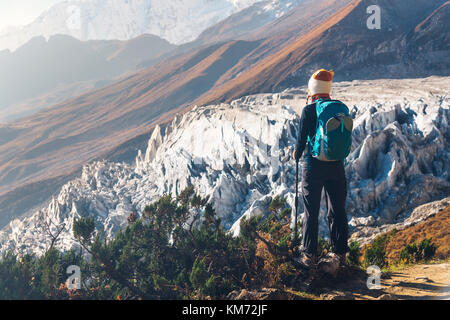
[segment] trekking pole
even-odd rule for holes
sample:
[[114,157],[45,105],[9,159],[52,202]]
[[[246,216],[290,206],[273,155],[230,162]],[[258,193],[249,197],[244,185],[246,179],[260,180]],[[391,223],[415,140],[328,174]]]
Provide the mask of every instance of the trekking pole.
[[298,192],[299,168],[299,160],[296,160],[296,176],[295,195],[295,210],[294,229],[294,239],[293,243],[295,247],[297,245],[298,233],[297,221],[298,219],[298,201],[299,199]]

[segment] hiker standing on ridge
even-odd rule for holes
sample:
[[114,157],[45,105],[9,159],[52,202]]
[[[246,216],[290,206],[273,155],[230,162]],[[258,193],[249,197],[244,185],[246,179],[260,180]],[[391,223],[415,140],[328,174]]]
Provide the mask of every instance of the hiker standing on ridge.
[[[328,213],[327,217],[330,233],[332,252],[326,258],[338,265],[345,264],[345,256],[348,249],[348,223],[345,208],[347,192],[347,186],[344,165],[344,160],[350,151],[353,122],[349,114],[348,109],[341,101],[331,100],[330,95],[334,72],[321,69],[314,73],[308,82],[308,93],[307,104],[302,111],[297,144],[293,154],[298,166],[300,158],[306,148],[302,172],[302,193],[304,204],[303,234],[301,256],[296,260],[302,267],[309,268],[317,264],[318,233],[318,221],[322,190],[325,189]],[[308,104],[310,97],[312,103]]]

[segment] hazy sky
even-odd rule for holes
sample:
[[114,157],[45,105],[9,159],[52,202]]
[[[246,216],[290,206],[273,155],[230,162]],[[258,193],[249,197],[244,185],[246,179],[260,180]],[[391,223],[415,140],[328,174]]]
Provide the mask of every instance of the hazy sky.
[[0,0],[0,29],[9,26],[19,26],[29,24],[43,12],[54,4],[64,0]]

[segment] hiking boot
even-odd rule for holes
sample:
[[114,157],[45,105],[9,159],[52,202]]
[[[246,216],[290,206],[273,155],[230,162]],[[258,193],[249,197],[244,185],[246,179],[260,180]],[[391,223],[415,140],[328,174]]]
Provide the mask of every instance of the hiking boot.
[[319,261],[319,269],[336,277],[339,267],[344,266],[346,262],[346,255],[344,254],[337,254],[333,252],[329,253],[323,258]]
[[304,269],[310,269],[316,265],[316,257],[313,255],[304,252],[298,257],[294,258],[294,262],[299,266]]

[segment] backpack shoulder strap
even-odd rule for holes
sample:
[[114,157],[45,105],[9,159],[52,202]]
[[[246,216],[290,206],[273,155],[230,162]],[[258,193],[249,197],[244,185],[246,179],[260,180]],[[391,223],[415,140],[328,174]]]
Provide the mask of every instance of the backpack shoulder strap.
[[331,102],[335,102],[339,100],[334,100],[321,98],[317,100],[316,101],[316,110],[317,118],[319,118],[320,114],[325,110],[326,106],[324,107],[323,108],[322,104],[327,103],[327,105]]

